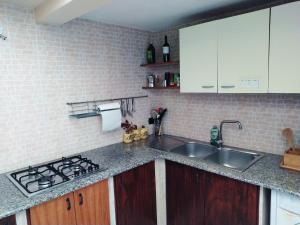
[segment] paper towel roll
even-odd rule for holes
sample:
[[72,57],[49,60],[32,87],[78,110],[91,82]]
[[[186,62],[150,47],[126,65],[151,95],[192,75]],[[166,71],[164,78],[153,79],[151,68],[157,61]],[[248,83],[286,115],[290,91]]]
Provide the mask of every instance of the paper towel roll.
[[107,104],[102,104],[97,106],[102,117],[102,131],[107,132],[122,128],[121,127],[121,115],[120,104],[118,103],[109,103]]

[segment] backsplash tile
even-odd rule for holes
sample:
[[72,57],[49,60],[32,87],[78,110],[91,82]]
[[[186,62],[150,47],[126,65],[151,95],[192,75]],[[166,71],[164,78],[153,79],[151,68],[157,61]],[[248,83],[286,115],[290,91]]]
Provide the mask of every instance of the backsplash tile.
[[224,94],[220,95],[214,94],[179,94],[173,91],[166,91],[158,93],[153,93],[151,97],[153,106],[162,105],[168,108],[168,112],[165,117],[164,126],[165,133],[203,140],[208,142],[210,138],[210,130],[213,125],[219,125],[221,120],[228,119],[233,119],[241,121],[244,130],[240,130],[234,125],[224,125],[223,132],[223,137],[225,144],[238,147],[278,154],[283,154],[283,150],[286,149],[286,142],[281,134],[281,130],[286,127],[292,128],[295,132],[296,138],[296,142],[300,145],[300,97],[296,95],[242,95]]
[[[137,30],[83,20],[76,20],[61,26],[48,26],[35,24],[33,12],[5,3],[0,3],[0,22],[9,38],[5,41],[0,40],[0,127],[1,131],[0,140],[0,172],[4,172],[53,159],[121,141],[122,130],[106,134],[101,132],[101,118],[89,118],[78,120],[69,118],[67,102],[71,102],[122,97],[147,94],[140,89],[143,84],[145,75],[145,69],[138,66],[145,61],[145,50],[148,44],[149,33]],[[136,99],[136,112],[133,119],[139,125],[144,124],[149,114],[149,98]]]

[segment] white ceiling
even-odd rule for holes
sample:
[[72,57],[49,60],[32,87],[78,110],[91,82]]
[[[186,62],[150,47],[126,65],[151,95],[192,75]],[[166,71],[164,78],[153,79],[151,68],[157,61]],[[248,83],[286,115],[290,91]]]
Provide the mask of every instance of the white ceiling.
[[[101,0],[103,1],[97,9],[81,17],[89,20],[129,27],[149,31],[161,31],[190,22],[194,19],[196,15],[210,10],[236,3],[250,0]],[[33,9],[46,0],[4,0],[28,8]],[[85,0],[75,0],[80,1],[84,4]]]
[[175,26],[190,22],[189,19],[197,14],[216,8],[239,2],[245,1],[247,0],[106,0],[98,9],[83,16],[83,18],[95,21],[98,21],[106,23],[119,25],[149,31],[162,31]]

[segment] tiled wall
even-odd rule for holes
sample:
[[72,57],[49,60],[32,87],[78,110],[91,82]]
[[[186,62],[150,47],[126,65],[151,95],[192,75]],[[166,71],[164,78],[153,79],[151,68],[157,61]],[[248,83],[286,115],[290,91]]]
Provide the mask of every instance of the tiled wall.
[[[234,94],[179,94],[179,91],[172,90],[168,91],[152,92],[151,103],[153,107],[160,105],[168,108],[168,113],[165,117],[164,129],[165,127],[165,133],[209,141],[209,131],[213,125],[219,125],[220,121],[226,119],[236,119],[242,122],[244,129],[241,131],[237,129],[236,125],[224,125],[224,138],[225,144],[245,148],[278,154],[282,154],[286,147],[286,143],[281,134],[281,130],[286,127],[294,129],[296,136],[296,141],[300,146],[300,95],[288,95],[262,94],[258,95]],[[164,40],[163,38],[166,33],[170,40],[172,59],[179,59],[179,41],[177,29],[168,32],[164,32],[152,35],[151,40],[159,52]],[[163,68],[154,72],[161,74],[166,70],[172,70]]]
[[173,60],[179,59],[178,31],[174,30],[164,33],[150,33],[82,20],[76,20],[60,27],[37,25],[32,12],[8,4],[0,3],[0,26],[4,27],[8,37],[7,41],[0,41],[0,173],[15,169],[102,146],[120,141],[122,132],[101,133],[101,118],[90,118],[78,120],[68,118],[67,102],[111,98],[144,94],[149,94],[150,98],[137,100],[137,111],[133,119],[138,124],[143,124],[147,119],[151,107],[160,105],[168,108],[168,113],[165,119],[165,133],[205,140],[209,140],[209,128],[224,119],[239,119],[245,127],[241,132],[231,125],[225,127],[224,138],[226,144],[280,154],[285,147],[285,142],[281,136],[281,128],[290,127],[296,131],[297,141],[300,145],[300,95],[249,95],[179,94],[179,91],[142,91],[140,87],[145,84],[145,75],[151,72],[162,74],[166,71],[178,71],[179,68],[173,67],[152,70],[139,67],[144,61],[145,51],[149,38],[154,43],[159,61],[161,57],[161,49],[164,39],[164,34],[168,35]]
[[[0,3],[0,23],[9,38],[5,41],[0,40],[0,172],[3,172],[68,155],[121,141],[121,131],[106,133],[101,133],[101,119],[95,117],[78,120],[69,118],[67,102],[112,98],[145,94],[141,89],[146,71],[138,66],[144,61],[144,53],[148,43],[149,33],[135,30],[81,20],[77,20],[66,24],[60,27],[52,26],[36,25],[32,12],[4,3]],[[137,99],[136,104],[137,111],[133,120],[138,124],[143,124],[149,114],[149,99]]]

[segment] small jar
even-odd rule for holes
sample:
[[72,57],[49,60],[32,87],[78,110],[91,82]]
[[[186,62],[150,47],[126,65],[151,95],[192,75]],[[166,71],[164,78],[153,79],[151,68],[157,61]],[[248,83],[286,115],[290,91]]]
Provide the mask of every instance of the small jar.
[[134,131],[133,129],[133,133],[134,139],[133,137],[134,141],[139,141],[141,138],[141,134],[140,129],[135,129]]
[[131,133],[124,133],[123,136],[123,142],[129,144],[127,143],[132,143],[133,141],[133,134]]
[[149,134],[148,129],[144,127],[141,127],[143,128],[139,128],[141,129],[140,134],[141,132],[141,139],[147,139],[147,138]]

